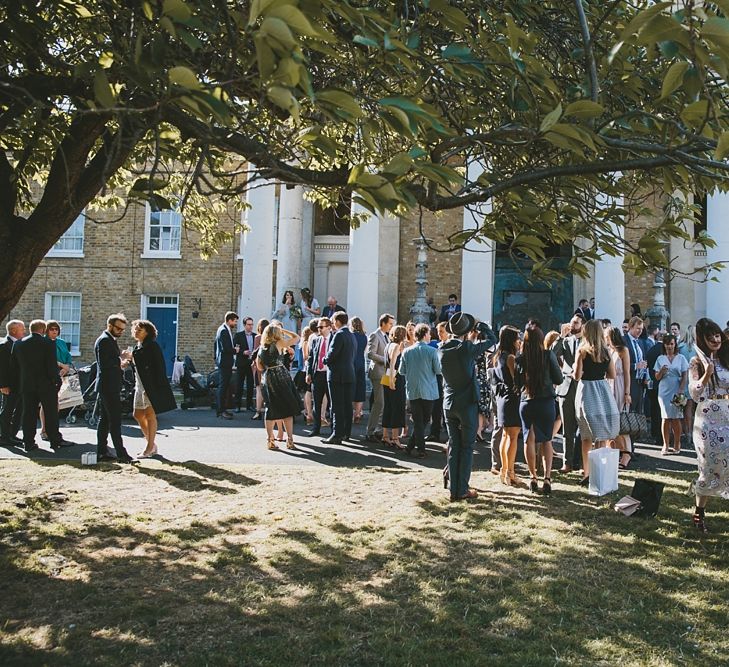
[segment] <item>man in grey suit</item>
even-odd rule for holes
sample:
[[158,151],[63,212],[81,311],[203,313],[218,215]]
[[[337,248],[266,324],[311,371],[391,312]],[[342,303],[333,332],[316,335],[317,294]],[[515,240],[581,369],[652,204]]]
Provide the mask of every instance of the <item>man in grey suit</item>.
[[563,326],[560,337],[554,345],[553,350],[561,366],[565,380],[557,389],[558,401],[563,430],[563,465],[559,472],[566,473],[572,471],[574,466],[579,464],[575,459],[575,454],[579,455],[580,449],[575,447],[575,438],[577,431],[576,407],[575,403],[577,384],[573,377],[577,349],[581,340],[584,321],[582,315],[576,312],[568,323]]
[[394,316],[386,313],[380,316],[378,329],[369,334],[366,350],[366,355],[369,360],[368,374],[372,384],[373,401],[368,422],[366,440],[373,442],[381,441],[381,424],[384,401],[383,387],[380,383],[385,371],[385,352],[389,339],[389,333],[395,321]]

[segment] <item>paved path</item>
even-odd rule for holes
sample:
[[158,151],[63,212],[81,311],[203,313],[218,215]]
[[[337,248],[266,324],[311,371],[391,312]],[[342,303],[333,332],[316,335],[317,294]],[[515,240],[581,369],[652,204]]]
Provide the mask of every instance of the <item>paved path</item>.
[[[437,445],[428,442],[428,457],[424,459],[411,459],[403,452],[395,452],[385,446],[362,441],[364,425],[354,425],[354,441],[340,446],[323,444],[319,437],[310,437],[306,435],[310,430],[299,417],[295,426],[295,440],[299,451],[269,451],[266,447],[265,431],[261,422],[249,419],[253,413],[236,413],[231,421],[218,419],[212,410],[205,408],[188,409],[160,415],[160,428],[157,440],[161,460],[173,462],[195,461],[211,464],[261,464],[348,467],[371,467],[398,470],[429,468],[441,468],[445,462],[445,456]],[[74,425],[62,424],[62,433],[66,439],[77,444],[54,453],[47,444],[36,437],[41,449],[32,455],[32,459],[47,460],[80,461],[82,452],[95,451],[95,432],[82,421]],[[691,472],[695,470],[695,455],[692,449],[675,456],[661,457],[658,448],[652,445],[640,444],[637,449],[641,456],[632,467],[636,469]],[[140,452],[144,446],[141,432],[134,419],[125,419],[123,423],[125,446],[132,455]],[[474,464],[474,471],[484,470],[490,468],[490,450],[485,444],[477,443]],[[0,459],[20,459],[29,456],[21,449],[0,447]]]

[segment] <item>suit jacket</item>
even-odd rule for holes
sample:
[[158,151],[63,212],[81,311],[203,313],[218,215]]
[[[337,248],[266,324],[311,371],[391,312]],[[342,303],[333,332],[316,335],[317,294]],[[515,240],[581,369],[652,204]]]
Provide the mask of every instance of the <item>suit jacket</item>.
[[[572,335],[563,338],[559,338],[552,349],[561,365],[566,364],[573,372],[576,360],[576,352],[579,346],[580,339]],[[569,390],[574,386],[575,382],[573,377],[569,384]]]
[[346,312],[344,308],[341,305],[337,304],[333,309],[327,305],[323,308],[322,312],[322,316],[330,318],[337,312]]
[[15,341],[9,337],[0,340],[0,387],[7,387],[12,390],[17,389],[18,380],[11,363],[11,354]]
[[142,384],[156,414],[162,413],[176,409],[177,405],[166,374],[166,366],[162,349],[156,341],[145,339],[144,343],[133,350],[133,359]]
[[653,382],[653,389],[656,389],[658,384],[661,381],[656,378],[654,367],[657,360],[664,352],[662,344],[654,342],[654,344],[647,351],[644,358],[648,364],[649,377]]
[[229,369],[233,369],[234,353],[232,333],[226,324],[222,323],[217,330],[215,338],[215,363],[218,368]]
[[348,327],[344,326],[338,330],[331,336],[329,346],[326,355],[324,359],[324,363],[327,367],[327,378],[328,382],[342,383],[354,383],[355,379],[355,372],[354,367],[357,348],[356,339]]
[[[631,380],[635,379],[636,368],[635,367],[637,361],[631,338],[629,334],[623,334],[624,342],[628,350],[630,358],[630,370]],[[643,355],[643,360],[646,360],[646,355],[648,350],[646,342],[643,338],[638,338],[637,343],[641,350]]]
[[117,395],[121,390],[122,384],[122,377],[120,351],[116,340],[109,331],[104,331],[97,339],[94,346],[97,365],[97,374],[96,387],[97,391],[102,391]]
[[588,307],[583,309],[579,308],[576,309],[574,314],[578,314],[583,317],[584,321],[588,321],[594,319],[594,311]]
[[56,344],[38,333],[34,333],[16,342],[11,352],[11,363],[18,378],[21,392],[38,391],[54,391],[60,386],[60,377],[56,357]]
[[479,392],[475,367],[477,358],[485,353],[490,348],[490,341],[483,341],[477,344],[466,340],[452,339],[443,344],[439,351],[443,381],[443,409],[461,409],[471,407],[476,408],[479,396]]
[[[448,311],[449,311],[450,304],[447,304],[443,306],[442,305],[438,319],[439,322],[447,322],[449,319]],[[457,312],[461,312],[461,305],[456,303],[454,314]]]
[[372,380],[378,382],[385,373],[385,353],[388,342],[387,335],[378,328],[369,334],[366,349],[366,355],[369,360],[369,372]]
[[236,357],[236,367],[239,369],[244,369],[252,364],[253,359],[251,355],[246,356],[243,353],[247,351],[253,352],[255,348],[256,333],[251,332],[252,342],[252,347],[249,348],[245,330],[234,333],[233,344],[240,346],[240,350]]
[[[305,361],[305,374],[313,376],[318,369],[318,362],[319,356],[324,339],[324,337],[318,335],[316,336],[312,336],[309,340],[309,353],[307,358]],[[330,334],[328,343],[331,343],[332,335]],[[327,370],[326,365],[324,370]]]

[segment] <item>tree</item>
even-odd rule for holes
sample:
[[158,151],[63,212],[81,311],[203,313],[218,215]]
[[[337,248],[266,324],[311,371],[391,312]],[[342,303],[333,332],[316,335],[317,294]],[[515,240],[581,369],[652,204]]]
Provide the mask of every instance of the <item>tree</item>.
[[[729,124],[726,101],[729,60],[729,0],[665,2],[646,0],[458,0],[129,0],[17,0],[0,7],[0,317],[5,317],[20,296],[41,259],[85,207],[147,200],[154,206],[167,206],[170,193],[182,195],[182,206],[197,206],[194,224],[203,232],[203,253],[212,252],[225,236],[204,213],[209,203],[236,197],[258,177],[309,185],[315,196],[330,203],[347,194],[368,209],[400,212],[417,206],[434,211],[493,202],[476,237],[496,240],[535,259],[535,271],[550,275],[544,246],[584,238],[569,268],[579,273],[601,255],[622,252],[626,228],[645,194],[662,189],[671,204],[657,227],[627,247],[626,264],[638,272],[667,264],[661,243],[672,235],[689,239],[683,220],[690,212],[691,193],[726,188]],[[463,234],[439,241],[447,248],[461,247],[471,236]],[[484,172],[472,181],[465,177],[465,166],[477,160]],[[258,167],[252,178],[244,177],[247,163]]]

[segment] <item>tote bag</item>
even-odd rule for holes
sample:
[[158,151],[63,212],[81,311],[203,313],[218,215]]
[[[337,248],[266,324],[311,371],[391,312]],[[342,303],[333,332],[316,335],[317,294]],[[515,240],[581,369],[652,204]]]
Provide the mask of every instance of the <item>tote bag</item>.
[[614,491],[618,490],[618,467],[620,455],[619,450],[604,447],[590,451],[588,455],[589,461],[589,495],[601,496]]

